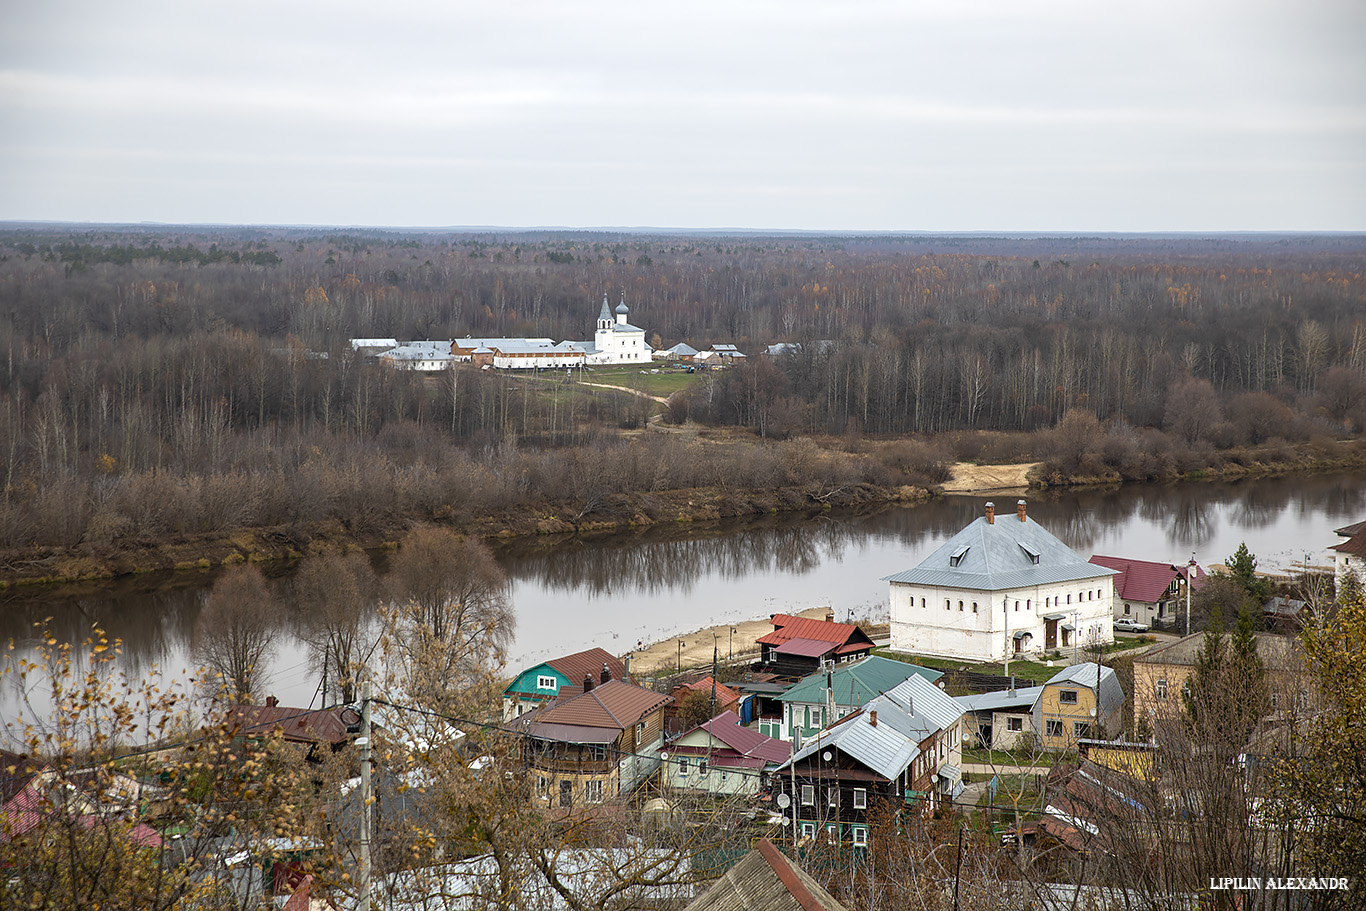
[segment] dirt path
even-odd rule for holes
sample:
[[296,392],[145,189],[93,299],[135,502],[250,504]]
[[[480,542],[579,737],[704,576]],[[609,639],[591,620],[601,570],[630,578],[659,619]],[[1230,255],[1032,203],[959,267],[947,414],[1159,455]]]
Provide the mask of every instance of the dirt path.
[[[772,631],[773,627],[768,618],[764,618],[719,625],[669,638],[656,643],[648,643],[631,652],[631,673],[647,676],[658,673],[672,673],[680,666],[679,640],[685,643],[681,649],[681,668],[702,668],[710,665],[715,642],[721,662],[726,662],[733,646],[733,654],[738,655],[757,652],[756,640]],[[828,608],[818,607],[798,612],[796,616],[819,619],[826,618]],[[732,628],[737,631],[733,634],[729,633]]]
[[620,391],[639,396],[661,404],[667,404],[667,399],[647,394],[647,393],[621,386],[597,383],[589,383],[585,382],[580,385],[613,390]]
[[943,492],[961,494],[1010,490],[1023,490],[1028,488],[1028,473],[1042,463],[1038,462],[1000,465],[980,465],[959,462],[954,464],[951,479],[943,485]]

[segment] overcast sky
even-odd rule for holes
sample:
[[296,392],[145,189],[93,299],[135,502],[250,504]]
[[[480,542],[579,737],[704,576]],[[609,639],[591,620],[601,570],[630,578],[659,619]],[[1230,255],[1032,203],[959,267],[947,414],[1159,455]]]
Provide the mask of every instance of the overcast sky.
[[1005,0],[588,2],[373,2],[282,0],[210,3],[163,0],[8,2],[0,29],[0,219],[374,225],[640,226],[904,230],[1366,230],[1366,3],[1356,0],[1073,2]]

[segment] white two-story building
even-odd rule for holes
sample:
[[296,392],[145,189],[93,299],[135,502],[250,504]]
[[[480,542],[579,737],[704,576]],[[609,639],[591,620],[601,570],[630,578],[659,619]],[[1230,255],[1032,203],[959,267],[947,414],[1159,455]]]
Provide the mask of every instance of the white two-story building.
[[1027,516],[1025,500],[1019,500],[1015,516],[996,517],[993,503],[987,503],[984,513],[914,568],[888,576],[892,649],[902,652],[971,660],[1000,660],[1008,656],[1072,650],[1088,644],[1113,642],[1112,615],[1115,571],[1087,561]]

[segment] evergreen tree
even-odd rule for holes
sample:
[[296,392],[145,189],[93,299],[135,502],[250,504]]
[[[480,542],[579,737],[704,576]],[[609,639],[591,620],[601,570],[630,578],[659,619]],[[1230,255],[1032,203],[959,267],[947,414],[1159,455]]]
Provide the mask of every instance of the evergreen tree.
[[1233,555],[1225,561],[1230,574],[1247,593],[1254,598],[1259,605],[1263,604],[1270,595],[1271,585],[1270,580],[1256,574],[1257,559],[1248,549],[1246,543],[1242,542]]

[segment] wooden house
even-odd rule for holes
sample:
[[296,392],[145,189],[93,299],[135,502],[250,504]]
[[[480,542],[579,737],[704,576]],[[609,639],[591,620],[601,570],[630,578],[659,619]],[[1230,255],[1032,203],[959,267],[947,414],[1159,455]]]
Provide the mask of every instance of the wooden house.
[[757,640],[761,650],[760,664],[761,669],[779,676],[804,677],[821,669],[825,661],[837,664],[858,660],[870,654],[874,646],[872,639],[855,624],[836,623],[831,620],[817,620],[776,613],[770,618],[775,630]]
[[507,721],[556,699],[583,693],[588,682],[599,685],[613,679],[630,681],[623,661],[604,650],[596,647],[544,662],[523,670],[504,691],[503,706],[503,719]]

